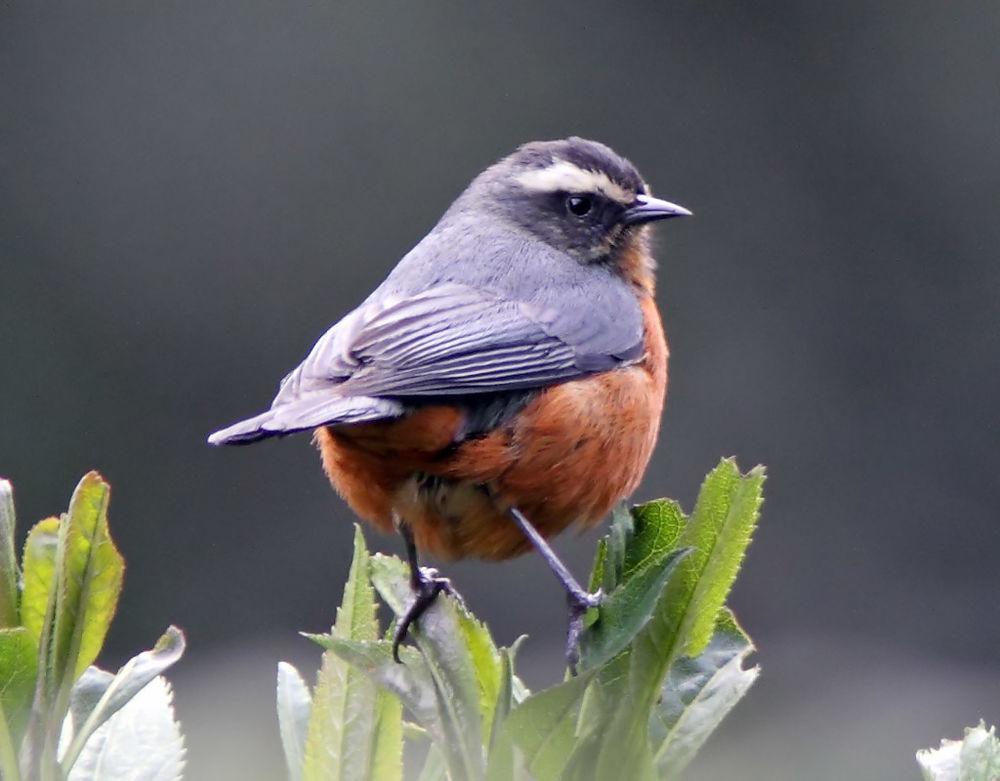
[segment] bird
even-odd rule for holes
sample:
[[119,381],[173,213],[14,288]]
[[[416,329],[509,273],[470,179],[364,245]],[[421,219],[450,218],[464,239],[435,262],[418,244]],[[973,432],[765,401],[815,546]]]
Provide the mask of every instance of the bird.
[[327,478],[354,513],[384,533],[399,532],[405,546],[414,601],[397,623],[392,650],[396,659],[409,630],[441,592],[456,592],[437,570],[419,565],[421,558],[503,560],[536,549],[565,588],[569,612],[565,657],[575,671],[584,616],[604,595],[584,590],[547,541],[568,527],[591,528],[638,488],[656,443],[667,387],[669,350],[654,295],[656,263],[651,252],[650,223],[693,214],[682,206],[655,197],[633,164],[600,142],[573,137],[526,143],[476,176],[437,222],[364,301],[325,332],[297,367],[285,376],[269,410],[211,434],[212,445],[241,445],[300,432],[312,432]]

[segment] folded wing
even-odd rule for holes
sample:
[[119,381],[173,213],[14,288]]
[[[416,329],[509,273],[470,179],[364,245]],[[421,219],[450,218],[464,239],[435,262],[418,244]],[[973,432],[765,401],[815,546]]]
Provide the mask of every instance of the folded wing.
[[331,424],[360,422],[402,415],[408,399],[464,395],[541,387],[597,371],[602,371],[637,359],[642,353],[642,331],[627,323],[619,334],[606,333],[614,324],[589,322],[586,311],[556,313],[527,302],[507,300],[464,285],[443,284],[411,296],[392,296],[370,300],[334,326],[319,340],[305,360],[284,379],[270,411],[211,435],[213,444],[236,444]]

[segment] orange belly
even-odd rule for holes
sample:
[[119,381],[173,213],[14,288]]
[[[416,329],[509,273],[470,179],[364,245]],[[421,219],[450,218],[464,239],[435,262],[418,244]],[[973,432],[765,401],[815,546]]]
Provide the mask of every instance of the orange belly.
[[600,521],[616,503],[633,492],[641,480],[656,441],[667,382],[667,346],[653,298],[642,297],[646,353],[638,364],[545,388],[509,422],[485,435],[454,444],[465,415],[460,408],[446,405],[425,406],[400,419],[316,430],[316,440],[331,484],[358,515],[386,532],[392,530],[394,512],[412,527],[418,548],[442,558],[474,557],[501,560],[527,551],[530,545],[505,512],[514,505],[546,536],[553,536],[575,522],[585,527]]

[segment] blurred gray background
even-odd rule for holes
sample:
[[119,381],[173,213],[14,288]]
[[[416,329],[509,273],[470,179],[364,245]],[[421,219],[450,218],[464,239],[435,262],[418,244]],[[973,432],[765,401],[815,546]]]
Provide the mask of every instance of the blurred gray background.
[[[82,472],[98,467],[114,485],[111,526],[128,563],[125,593],[102,663],[115,667],[175,621],[188,631],[190,652],[172,674],[190,751],[189,778],[278,779],[282,770],[272,703],[274,664],[282,657],[313,669],[320,651],[295,633],[329,626],[350,556],[351,515],[327,486],[307,436],[228,451],[205,446],[206,433],[268,404],[279,380],[319,334],[363,298],[478,171],[526,140],[578,134],[603,140],[633,160],[660,194],[694,209],[697,218],[659,227],[659,298],[672,344],[671,384],[660,444],[638,497],[677,496],[689,508],[702,476],[723,454],[770,468],[763,521],[731,601],[758,645],[764,675],[689,772],[698,779],[916,779],[912,752],[983,717],[1000,721],[998,358],[1000,343],[1000,141],[1000,5],[994,2],[715,2],[534,4],[189,1],[181,2],[2,3],[0,25],[0,472],[15,483],[22,526],[61,509]],[[564,622],[561,592],[539,559],[528,557],[501,565],[459,564],[447,572],[503,643],[528,632],[523,674],[537,687],[557,677]],[[589,564],[594,534],[556,543],[581,576]],[[369,535],[372,546],[395,552],[397,541]]]

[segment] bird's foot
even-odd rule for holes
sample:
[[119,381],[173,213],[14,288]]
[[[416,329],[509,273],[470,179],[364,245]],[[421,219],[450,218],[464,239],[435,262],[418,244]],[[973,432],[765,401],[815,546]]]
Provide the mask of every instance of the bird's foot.
[[425,567],[419,567],[412,572],[411,579],[411,587],[415,594],[415,598],[399,621],[393,637],[392,654],[395,661],[400,664],[399,649],[408,634],[410,626],[418,620],[434,602],[440,593],[444,592],[462,602],[461,597],[451,584],[450,580],[439,576],[436,569]]
[[566,643],[566,661],[571,674],[576,675],[580,656],[579,641],[584,628],[584,620],[588,610],[597,607],[603,602],[604,596],[601,588],[592,594],[580,589],[567,590],[567,599],[569,615],[569,620]]

